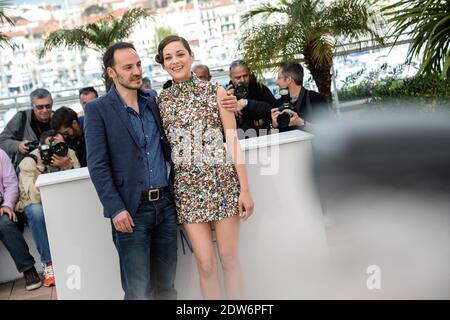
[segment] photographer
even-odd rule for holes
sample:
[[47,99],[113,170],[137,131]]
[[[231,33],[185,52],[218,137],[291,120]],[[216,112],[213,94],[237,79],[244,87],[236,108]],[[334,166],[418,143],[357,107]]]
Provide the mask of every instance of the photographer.
[[78,160],[79,160],[81,167],[87,167],[86,156],[86,147],[83,127],[75,111],[67,107],[64,106],[56,110],[52,118],[51,123],[52,128],[60,132],[64,136],[69,148],[75,151]]
[[296,129],[301,129],[307,131],[313,131],[320,117],[329,115],[329,108],[325,100],[322,95],[316,92],[308,90],[303,87],[303,75],[304,77],[303,67],[297,62],[284,62],[281,66],[278,73],[276,83],[280,88],[280,92],[282,96],[277,102],[278,108],[271,109],[272,127],[279,129],[280,132]]
[[26,218],[34,239],[44,267],[44,286],[51,286],[55,284],[52,262],[48,241],[42,204],[39,190],[35,185],[37,179],[40,174],[71,169],[80,167],[80,165],[74,151],[67,148],[62,134],[54,130],[45,131],[41,136],[41,143],[39,147],[33,151],[20,162],[19,167],[19,191],[20,189],[19,200],[16,206],[16,211],[25,213]]
[[[257,82],[255,77],[251,73],[249,67],[241,60],[236,60],[230,64],[230,82],[226,90],[231,90],[238,100],[237,108],[231,111],[235,111],[237,125],[238,129],[244,130],[247,137],[256,136],[262,134],[259,130],[269,129],[271,121],[271,108],[277,104],[276,100],[269,88]],[[250,131],[246,130],[253,129]]]
[[24,155],[32,151],[39,140],[41,133],[50,130],[50,118],[51,118],[53,102],[52,97],[49,91],[41,88],[31,92],[30,99],[32,109],[17,112],[15,116],[9,121],[4,130],[0,135],[0,147],[7,153],[10,158],[14,160],[15,166],[17,166],[23,158]]

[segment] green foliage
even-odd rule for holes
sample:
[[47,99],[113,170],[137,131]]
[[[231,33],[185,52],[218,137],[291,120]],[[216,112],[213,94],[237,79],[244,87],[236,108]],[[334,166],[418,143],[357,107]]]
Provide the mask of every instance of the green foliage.
[[126,39],[131,33],[136,24],[143,18],[148,18],[152,16],[144,9],[135,8],[126,12],[121,19],[115,19],[111,14],[94,23],[90,24],[78,28],[57,30],[50,33],[45,40],[43,48],[40,53],[41,57],[55,47],[63,46],[70,49],[79,48],[90,48],[102,52],[106,50],[112,43]]
[[153,46],[150,49],[150,53],[156,53],[159,43],[166,37],[170,35],[175,35],[176,33],[168,26],[160,26],[162,27],[157,27],[155,30],[155,37]]
[[339,100],[344,101],[360,99],[368,99],[372,105],[400,105],[406,102],[412,102],[416,105],[428,108],[446,107],[450,107],[450,82],[435,75],[417,75],[412,78],[400,78],[401,73],[408,64],[403,64],[393,69],[393,71],[389,76],[379,78],[383,67],[378,70],[369,72],[360,82],[356,83],[356,79],[360,76],[362,76],[361,72],[348,76],[342,89],[338,90]]
[[383,12],[390,18],[390,22],[394,24],[393,33],[398,37],[402,34],[406,34],[412,39],[412,45],[409,52],[409,57],[420,56],[423,52],[422,65],[419,73],[432,74],[437,74],[444,78],[450,78],[450,0],[401,0],[393,4],[383,8]]
[[[8,0],[0,0],[0,23],[4,24],[8,23],[9,24],[14,25],[12,18],[7,15],[6,11],[7,9],[10,5],[10,1]],[[0,33],[0,48],[4,48],[4,45],[11,47],[14,47],[14,45],[9,37],[2,33]]]
[[[57,30],[50,33],[44,41],[44,46],[39,55],[41,57],[54,48],[61,46],[70,49],[80,48],[78,49],[90,48],[102,53],[112,44],[116,42],[125,40],[131,33],[136,24],[142,19],[151,17],[147,10],[138,8],[134,8],[126,12],[121,19],[115,19],[111,14],[94,23],[90,24],[78,28]],[[106,90],[108,91],[113,82],[104,72],[103,76]]]
[[[275,67],[285,60],[298,60],[302,54],[306,65],[313,77],[320,92],[330,101],[331,97],[331,69],[333,56],[336,47],[342,39],[346,41],[364,36],[369,36],[380,43],[382,42],[375,27],[377,16],[370,8],[366,1],[354,0],[337,0],[330,2],[322,0],[280,0],[277,4],[267,3],[249,12],[244,18],[243,23],[248,22],[252,17],[259,16],[264,19],[264,22],[245,31],[241,40],[241,48],[244,52],[244,60],[248,62],[254,72],[260,76],[266,67]],[[276,22],[270,21],[270,16],[276,16],[281,17]]]

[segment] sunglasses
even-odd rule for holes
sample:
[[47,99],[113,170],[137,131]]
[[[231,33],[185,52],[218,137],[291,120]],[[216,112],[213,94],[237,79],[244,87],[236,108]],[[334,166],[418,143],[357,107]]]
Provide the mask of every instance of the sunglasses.
[[44,105],[34,105],[34,109],[35,108],[38,110],[43,110],[44,108],[47,109],[52,109],[52,104],[48,104]]

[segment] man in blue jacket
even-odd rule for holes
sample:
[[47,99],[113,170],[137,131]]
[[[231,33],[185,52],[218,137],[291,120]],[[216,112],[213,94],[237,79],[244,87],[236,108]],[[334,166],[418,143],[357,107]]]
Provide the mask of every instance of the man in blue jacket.
[[110,46],[104,54],[103,61],[106,75],[112,79],[114,84],[107,94],[87,104],[86,108],[85,129],[88,167],[91,178],[104,209],[104,216],[111,219],[113,238],[120,259],[121,279],[126,299],[176,299],[177,295],[174,285],[177,255],[176,248],[176,214],[173,199],[173,176],[170,146],[163,131],[154,93],[141,91],[142,81],[141,61],[133,45],[129,43],[120,42]]

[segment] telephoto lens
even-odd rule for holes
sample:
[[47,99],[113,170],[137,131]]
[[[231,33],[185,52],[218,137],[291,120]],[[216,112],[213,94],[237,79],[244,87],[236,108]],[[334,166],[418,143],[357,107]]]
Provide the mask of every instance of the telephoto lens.
[[292,112],[294,108],[290,101],[290,97],[289,92],[287,88],[280,88],[280,93],[281,97],[280,99],[282,103],[282,105],[277,109],[282,113],[277,117],[277,121],[280,129],[284,129],[288,127],[289,125],[290,119],[292,116]]

